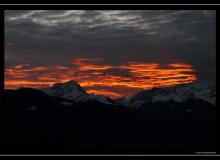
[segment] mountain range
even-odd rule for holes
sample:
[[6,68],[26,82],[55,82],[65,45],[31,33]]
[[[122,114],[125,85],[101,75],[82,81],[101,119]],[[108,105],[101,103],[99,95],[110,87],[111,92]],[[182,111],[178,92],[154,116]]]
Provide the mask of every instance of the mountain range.
[[51,96],[58,97],[70,100],[75,100],[76,102],[91,101],[93,100],[108,104],[115,105],[121,105],[131,107],[140,107],[142,103],[143,104],[147,102],[151,102],[153,103],[161,101],[162,102],[174,101],[177,102],[186,102],[191,99],[195,99],[204,101],[213,105],[217,104],[216,103],[216,91],[214,86],[208,84],[204,85],[197,82],[190,84],[183,84],[175,86],[169,87],[159,88],[155,88],[151,90],[146,90],[138,93],[129,99],[127,99],[124,97],[120,97],[114,100],[106,96],[102,95],[89,94],[76,82],[72,80],[65,83],[57,83],[52,86],[52,87],[41,89],[43,92]]
[[124,97],[113,99],[103,95],[88,94],[76,81],[70,81],[63,83],[57,83],[50,87],[41,89],[23,88],[15,90],[4,90],[6,113],[6,125],[7,127],[5,140],[9,151],[16,151],[27,152],[28,149],[31,153],[49,153],[63,153],[67,154],[78,153],[119,153],[117,152],[129,153],[138,152],[139,154],[154,153],[169,153],[174,150],[181,152],[186,149],[191,153],[203,150],[216,150],[216,90],[214,86],[208,85],[203,85],[199,83],[186,84],[163,88],[157,88],[150,90],[145,90],[140,92],[128,99]]

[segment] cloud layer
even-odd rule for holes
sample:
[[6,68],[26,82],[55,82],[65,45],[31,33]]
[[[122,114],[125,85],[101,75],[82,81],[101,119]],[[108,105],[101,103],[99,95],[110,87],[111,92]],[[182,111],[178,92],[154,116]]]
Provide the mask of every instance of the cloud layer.
[[[137,62],[140,64],[157,64],[164,65],[178,63],[191,65],[195,69],[197,76],[200,81],[211,82],[215,82],[215,69],[216,43],[215,39],[216,31],[216,12],[211,10],[110,10],[7,10],[5,13],[5,68],[9,69],[20,65],[28,64],[34,69],[43,70],[42,66],[48,68],[53,66],[70,68],[75,71],[74,66],[78,69],[89,69],[85,67],[99,67],[95,70],[103,69],[101,67],[105,66],[107,71],[116,74],[115,68],[111,68],[112,66],[131,65],[130,62]],[[133,72],[124,68],[117,68],[117,74],[130,74]],[[86,63],[86,59],[98,59],[93,64],[87,63],[87,65],[82,65],[78,68],[81,63]],[[25,74],[20,74],[20,82]],[[79,60],[84,59],[83,61],[78,61],[70,62],[70,60]]]
[[141,90],[150,89],[157,87],[162,87],[173,86],[173,85],[190,83],[197,80],[194,70],[191,65],[186,64],[176,63],[171,64],[161,65],[154,63],[147,63],[129,62],[125,64],[117,65],[113,65],[107,64],[104,58],[76,58],[69,62],[73,65],[71,67],[63,66],[53,66],[47,67],[43,66],[39,67],[34,67],[29,64],[22,64],[6,69],[5,74],[6,79],[5,84],[6,88],[17,88],[23,86],[37,88],[47,87],[55,83],[60,82],[65,82],[73,79],[80,83],[80,85],[86,89],[90,93],[101,94],[106,95],[113,98],[124,96],[129,97]]

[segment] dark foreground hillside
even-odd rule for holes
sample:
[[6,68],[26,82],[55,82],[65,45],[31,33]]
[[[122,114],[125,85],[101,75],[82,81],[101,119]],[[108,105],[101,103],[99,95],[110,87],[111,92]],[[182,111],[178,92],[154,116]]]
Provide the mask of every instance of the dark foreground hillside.
[[200,151],[215,151],[216,135],[216,117],[215,106],[201,100],[189,100],[184,103],[173,102],[175,101],[153,103],[149,102],[144,104],[138,109],[130,109],[126,107],[107,104],[96,101],[89,101],[78,103],[72,101],[59,98],[54,98],[47,95],[40,91],[32,89],[22,89],[18,90],[5,90],[6,126],[6,148],[8,153],[61,153],[70,154],[113,153],[130,154],[135,153],[142,154],[165,153],[194,153]]

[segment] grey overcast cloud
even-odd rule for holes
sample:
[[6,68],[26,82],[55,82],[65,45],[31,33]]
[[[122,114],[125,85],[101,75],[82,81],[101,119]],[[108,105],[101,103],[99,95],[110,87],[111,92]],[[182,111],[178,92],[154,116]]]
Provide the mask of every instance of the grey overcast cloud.
[[[57,68],[61,67],[74,70],[83,71],[82,67],[88,65],[91,70],[91,66],[98,65],[106,69],[102,74],[129,76],[133,72],[125,67],[128,62],[134,62],[142,64],[160,64],[162,69],[167,67],[165,65],[174,63],[189,64],[194,68],[199,81],[215,83],[216,71],[216,11],[212,10],[5,10],[5,70],[9,69],[10,74],[5,73],[5,79],[9,88],[14,86],[19,87],[15,80],[30,82],[44,80],[38,76],[49,72],[51,75],[47,80],[51,79],[51,82],[59,81],[62,78],[67,79],[71,76],[67,74],[69,77],[53,75],[51,72],[56,70],[54,68],[49,71],[47,69],[52,66]],[[106,85],[100,85],[88,86],[82,82],[82,84],[89,89],[106,89]],[[20,71],[19,74],[24,74],[18,76],[18,72],[12,73],[13,67]],[[32,69],[32,72],[25,72],[25,69]],[[77,71],[72,79],[79,73]],[[96,72],[101,69],[96,67]],[[113,91],[116,93],[117,88]]]

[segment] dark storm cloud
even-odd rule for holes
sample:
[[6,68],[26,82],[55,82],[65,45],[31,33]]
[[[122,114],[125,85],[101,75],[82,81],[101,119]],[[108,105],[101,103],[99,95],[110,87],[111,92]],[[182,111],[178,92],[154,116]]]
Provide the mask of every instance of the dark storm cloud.
[[106,11],[102,10],[91,10],[87,11],[77,10],[55,10],[51,11],[37,10],[33,11],[21,10],[12,10],[10,11],[5,11],[5,56],[7,66],[11,66],[21,63],[30,63],[36,65],[48,65],[57,64],[61,65],[66,64],[68,59],[76,57],[102,57],[108,59],[109,63],[116,64],[124,63],[129,60],[136,61],[162,63],[168,63],[171,61],[178,61],[191,64],[196,68],[197,72],[202,79],[215,79],[215,15],[215,11],[199,10],[180,10],[164,11],[156,10],[152,11],[148,10],[145,11],[137,10],[128,11],[124,10],[110,10]]

